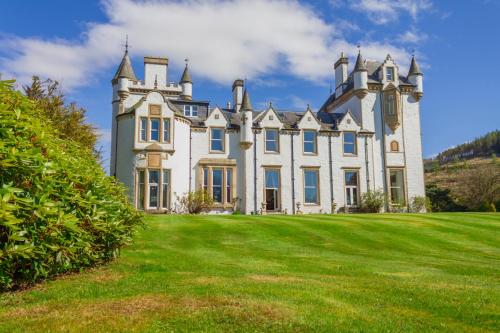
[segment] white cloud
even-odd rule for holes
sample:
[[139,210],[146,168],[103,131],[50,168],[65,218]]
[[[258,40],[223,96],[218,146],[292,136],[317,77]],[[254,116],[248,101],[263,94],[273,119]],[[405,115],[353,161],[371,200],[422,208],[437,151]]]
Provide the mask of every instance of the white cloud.
[[402,43],[411,44],[418,44],[427,40],[428,39],[428,35],[415,29],[416,28],[412,28],[412,29],[405,32],[404,33],[397,36],[397,40]]
[[[210,80],[214,82],[227,84],[237,77],[258,78],[270,73],[285,73],[320,83],[332,75],[331,65],[340,51],[356,53],[355,46],[343,39],[334,25],[326,22],[309,7],[293,0],[255,1],[235,0],[145,1],[121,0],[106,0],[103,6],[108,21],[104,23],[89,23],[81,39],[74,41],[56,39],[10,38],[1,40],[6,56],[0,59],[0,71],[15,77],[23,83],[35,74],[60,80],[66,90],[87,85],[102,79],[102,72],[118,65],[123,51],[121,45],[127,33],[132,47],[129,53],[136,58],[146,55],[169,56],[170,66],[181,68],[184,57],[189,57],[193,76]],[[380,59],[393,47],[383,43],[373,42],[363,48],[373,57]],[[404,50],[398,49],[397,53],[409,57]],[[179,78],[169,77],[173,81]]]
[[431,0],[359,0],[351,5],[351,8],[358,11],[366,14],[373,23],[380,25],[386,24],[393,21],[396,21],[401,13],[406,13],[411,16],[413,20],[416,20],[420,12],[430,10],[433,6]]

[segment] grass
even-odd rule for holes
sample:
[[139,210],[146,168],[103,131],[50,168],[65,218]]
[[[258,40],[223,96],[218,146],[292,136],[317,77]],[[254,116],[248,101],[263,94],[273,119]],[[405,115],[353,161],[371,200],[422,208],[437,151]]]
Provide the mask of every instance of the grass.
[[148,228],[139,234],[134,245],[125,249],[119,259],[109,265],[43,283],[30,290],[0,295],[0,332],[194,332],[235,332],[275,331],[307,332],[498,332],[500,328],[500,214],[455,213],[419,215],[387,215],[223,216],[147,216]]

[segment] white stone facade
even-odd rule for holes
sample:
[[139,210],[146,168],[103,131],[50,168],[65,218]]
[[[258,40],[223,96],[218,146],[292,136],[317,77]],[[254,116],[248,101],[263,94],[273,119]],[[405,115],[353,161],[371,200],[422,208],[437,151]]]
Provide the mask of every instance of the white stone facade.
[[180,83],[169,83],[167,79],[168,60],[164,58],[145,57],[145,81],[136,79],[126,52],[113,80],[111,173],[128,188],[130,197],[138,209],[154,212],[180,212],[179,198],[196,189],[206,189],[216,202],[209,212],[220,213],[239,211],[245,214],[280,213],[330,213],[334,211],[355,211],[364,192],[377,190],[384,191],[390,199],[385,209],[406,206],[414,196],[425,196],[420,127],[420,99],[423,94],[422,75],[414,58],[409,74],[405,77],[398,73],[398,66],[389,55],[383,63],[363,61],[360,54],[352,73],[347,73],[347,58],[343,55],[336,64],[336,90],[316,113],[308,108],[303,113],[279,111],[271,105],[265,110],[253,110],[242,80],[236,80],[232,88],[233,108],[210,108],[209,103],[193,99],[193,87],[187,66]]

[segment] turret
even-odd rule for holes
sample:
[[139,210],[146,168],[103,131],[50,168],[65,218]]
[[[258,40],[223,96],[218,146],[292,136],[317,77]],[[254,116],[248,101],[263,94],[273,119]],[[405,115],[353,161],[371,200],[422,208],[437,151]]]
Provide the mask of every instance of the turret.
[[418,64],[417,64],[415,56],[412,57],[412,58],[410,67],[408,75],[408,81],[415,86],[413,94],[414,97],[418,102],[420,99],[423,95],[423,74],[420,69]]
[[233,103],[235,112],[239,112],[242,104],[243,92],[243,80],[239,79],[236,79],[233,84],[232,87],[233,99]]
[[128,53],[128,49],[126,49],[124,55],[120,64],[113,78],[112,83],[115,90],[120,100],[124,100],[129,94],[129,90],[128,88],[129,84],[129,80],[138,81],[134,73]]
[[355,66],[353,71],[354,91],[357,97],[361,99],[367,95],[368,91],[368,73],[363,57],[359,51],[357,58]]
[[246,88],[242,99],[240,113],[240,147],[243,149],[247,149],[251,147],[253,143],[252,129],[253,119],[253,111],[248,93]]
[[188,64],[186,61],[186,65],[180,82],[182,89],[181,99],[190,100],[192,99],[192,81],[189,72],[188,68]]
[[346,83],[348,76],[348,59],[342,51],[340,58],[336,61],[334,66],[335,72],[335,93],[336,97],[339,97],[343,92],[343,84]]

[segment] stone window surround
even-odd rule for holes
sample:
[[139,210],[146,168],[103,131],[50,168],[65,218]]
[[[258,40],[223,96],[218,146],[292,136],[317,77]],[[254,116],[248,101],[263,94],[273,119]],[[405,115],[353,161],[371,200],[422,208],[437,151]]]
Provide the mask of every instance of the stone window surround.
[[[360,196],[361,198],[360,187],[360,168],[358,167],[349,167],[345,168],[341,168],[343,169],[343,182],[344,202],[345,206],[350,207],[355,207],[359,206]],[[356,205],[348,205],[347,202],[347,197],[346,192],[347,188],[353,188],[355,187],[357,189],[356,194]],[[357,176],[356,177],[356,185],[346,185],[346,181],[345,176],[347,172],[355,172]]]
[[281,166],[279,165],[262,165],[263,173],[263,202],[266,202],[267,198],[266,197],[266,188],[267,190],[266,181],[266,171],[270,170],[279,172],[278,173],[278,183],[279,181],[278,188],[278,204],[275,210],[273,211],[268,211],[271,212],[279,212],[281,211],[282,203],[282,183]]
[[[303,153],[304,155],[313,156],[317,156],[318,154],[318,138],[317,131],[312,129],[304,129],[302,132],[302,143]],[[306,152],[305,149],[305,133],[307,132],[313,132],[314,134],[314,151],[312,152]]]
[[[139,172],[144,170],[144,201],[143,203],[144,211],[165,211],[171,208],[172,201],[171,203],[172,193],[172,171],[170,168],[152,167],[145,167],[143,168],[136,168],[134,184],[135,190],[135,207],[139,210]],[[158,207],[154,208],[149,208],[149,170],[154,170],[159,171],[160,175],[158,194],[159,192],[158,201]],[[163,201],[163,197],[164,171],[168,171],[170,175],[169,178],[169,191],[168,195],[171,201],[167,203],[169,207],[162,207]]]
[[[342,148],[343,154],[344,156],[353,157],[358,156],[357,134],[356,132],[357,131],[343,131],[342,136]],[[353,141],[354,147],[354,153],[346,153],[345,150],[345,134],[347,133],[352,133],[354,136],[354,143]]]
[[[304,166],[303,168],[302,166],[303,172],[302,171],[303,185],[303,200],[304,206],[320,206],[321,204],[321,199],[320,178],[320,167],[308,166]],[[316,172],[317,182],[317,202],[313,203],[307,203],[305,199],[306,192],[305,175],[306,171],[312,171]]]
[[[226,152],[226,129],[227,128],[223,127],[211,126],[213,127],[209,127],[209,143],[208,150],[209,148],[209,153],[214,154],[225,154]],[[222,132],[222,150],[212,150],[212,130],[214,129],[220,129]]]
[[407,194],[407,185],[406,168],[404,167],[394,167],[388,166],[387,169],[386,173],[388,190],[387,189],[387,194],[389,197],[389,205],[393,206],[398,204],[397,203],[393,203],[392,199],[391,188],[394,186],[391,186],[391,182],[390,177],[391,171],[401,171],[403,179],[402,183],[403,191],[403,198],[404,202],[402,204],[403,206],[407,205],[408,201]]
[[[276,127],[270,127],[268,128],[264,128],[264,153],[267,154],[280,154],[280,129]],[[267,131],[275,131],[276,133],[276,146],[277,150],[275,151],[268,151],[267,148]]]
[[[228,163],[213,161],[214,162],[200,164],[199,169],[198,175],[199,183],[198,188],[203,189],[205,180],[204,177],[204,169],[207,169],[208,176],[207,187],[207,191],[211,197],[212,195],[212,169],[219,169],[223,170],[222,195],[222,199],[223,203],[214,203],[211,208],[225,208],[225,209],[233,207],[233,200],[236,199],[237,185],[237,170],[236,165],[232,163]],[[227,196],[227,170],[231,168],[232,172],[231,197],[229,202]]]
[[[173,123],[171,117],[162,117],[161,112],[161,105],[154,104],[150,104],[149,107],[148,117],[142,116],[138,117],[138,142],[154,142],[170,144],[172,141],[172,129]],[[151,140],[151,119],[158,119],[160,123],[159,126],[159,140]],[[169,132],[168,141],[163,140],[164,135],[163,130],[164,132],[164,120],[168,120],[169,124]],[[146,141],[142,140],[141,136],[142,128],[142,120],[147,118],[146,125]],[[159,114],[153,114],[153,107],[157,107],[160,106],[160,110]]]

